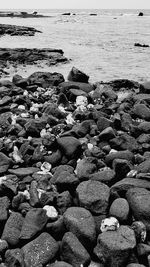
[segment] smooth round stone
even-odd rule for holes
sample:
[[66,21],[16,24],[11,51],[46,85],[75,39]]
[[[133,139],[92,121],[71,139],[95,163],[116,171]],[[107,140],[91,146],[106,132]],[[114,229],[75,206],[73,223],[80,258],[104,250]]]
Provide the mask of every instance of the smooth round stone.
[[54,220],[58,218],[58,214],[57,210],[52,206],[46,205],[42,208],[47,211],[46,212],[46,213],[48,217],[49,218]]
[[114,217],[118,219],[121,222],[123,222],[127,220],[129,215],[129,205],[126,199],[122,198],[117,198],[119,199],[114,200],[111,206],[109,211],[109,215]]

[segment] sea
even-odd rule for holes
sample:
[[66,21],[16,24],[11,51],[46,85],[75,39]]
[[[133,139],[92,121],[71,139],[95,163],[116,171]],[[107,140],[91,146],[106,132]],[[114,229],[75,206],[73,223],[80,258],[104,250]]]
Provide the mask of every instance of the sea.
[[[0,18],[0,23],[35,27],[38,30],[42,31],[42,33],[36,33],[35,36],[9,36],[7,35],[0,37],[0,47],[15,48],[23,47],[28,48],[60,48],[64,51],[64,55],[69,59],[69,63],[48,67],[39,65],[37,66],[29,66],[25,69],[21,67],[17,72],[25,77],[38,70],[53,72],[59,72],[63,74],[66,80],[69,72],[73,66],[83,71],[90,76],[90,82],[104,81],[108,81],[116,79],[131,79],[136,81],[143,82],[150,80],[150,47],[143,48],[134,46],[135,43],[150,45],[150,10],[123,10],[110,9],[106,10],[101,9],[97,10],[92,9],[76,10],[52,10],[46,9],[38,10],[34,10],[25,10],[23,11],[31,12],[36,11],[40,14],[51,16],[47,18]],[[71,12],[70,16],[61,15],[67,12]],[[139,12],[143,12],[145,16],[138,16]],[[13,74],[14,70],[13,69],[9,71]],[[11,10],[12,12],[19,10]]]

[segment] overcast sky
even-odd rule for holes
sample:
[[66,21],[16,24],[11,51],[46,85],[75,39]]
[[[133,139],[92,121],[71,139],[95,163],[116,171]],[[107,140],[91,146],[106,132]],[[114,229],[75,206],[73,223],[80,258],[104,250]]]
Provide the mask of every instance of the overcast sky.
[[17,8],[21,9],[26,8],[34,9],[45,8],[56,8],[60,9],[62,8],[66,9],[73,8],[93,8],[97,9],[102,8],[118,8],[122,9],[123,8],[146,9],[150,8],[150,0],[0,0],[0,9],[8,9],[12,8],[16,9]]

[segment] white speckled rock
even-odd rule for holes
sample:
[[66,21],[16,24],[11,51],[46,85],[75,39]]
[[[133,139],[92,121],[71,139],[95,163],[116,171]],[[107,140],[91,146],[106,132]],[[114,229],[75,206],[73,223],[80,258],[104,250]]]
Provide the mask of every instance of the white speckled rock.
[[100,228],[101,232],[112,231],[116,231],[119,227],[119,223],[117,219],[113,217],[109,217],[111,218],[107,218],[103,220],[102,221]]

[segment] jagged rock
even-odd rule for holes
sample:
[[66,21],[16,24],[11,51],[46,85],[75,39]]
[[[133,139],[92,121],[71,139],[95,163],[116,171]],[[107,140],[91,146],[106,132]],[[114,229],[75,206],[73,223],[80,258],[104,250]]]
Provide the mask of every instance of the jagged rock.
[[69,81],[77,82],[88,83],[89,76],[88,76],[84,73],[74,67],[73,67],[69,73],[68,78]]
[[51,86],[57,86],[64,81],[64,79],[63,75],[58,73],[42,72],[36,72],[34,73],[28,77],[28,81],[29,85],[36,85],[40,86],[44,88],[47,88]]

